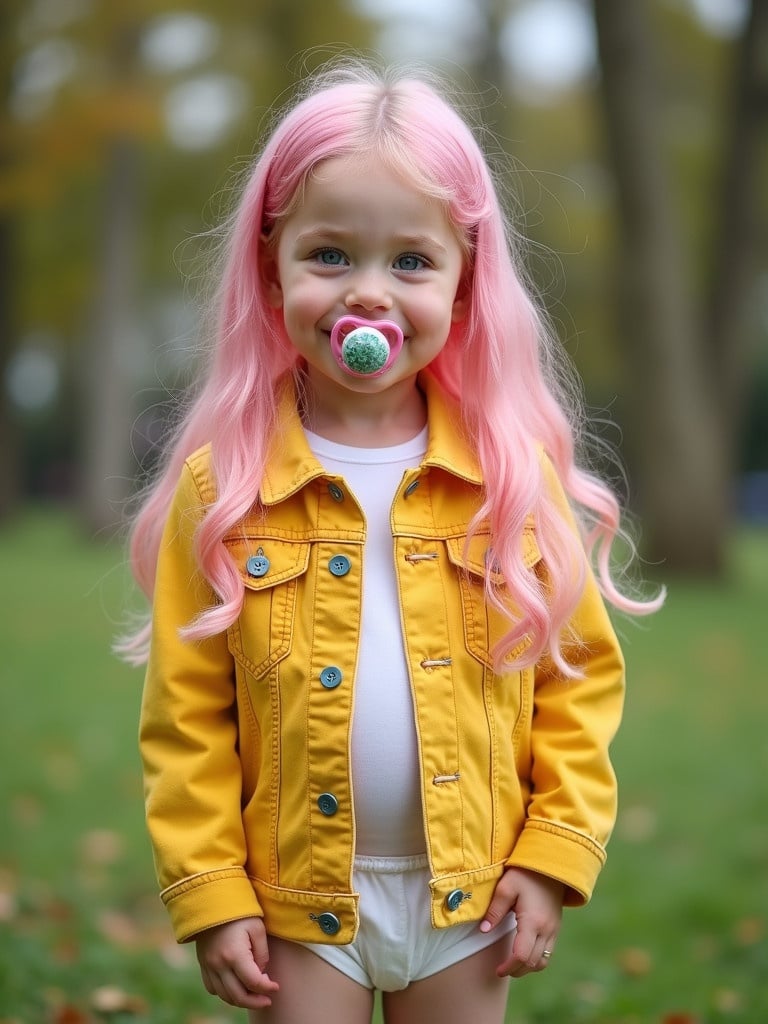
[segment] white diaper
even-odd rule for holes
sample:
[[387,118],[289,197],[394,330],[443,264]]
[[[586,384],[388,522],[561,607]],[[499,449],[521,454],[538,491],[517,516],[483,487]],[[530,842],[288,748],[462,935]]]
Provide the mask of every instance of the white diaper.
[[408,857],[381,857],[359,856],[355,858],[353,880],[360,897],[360,925],[355,942],[346,945],[304,944],[309,949],[362,986],[383,991],[397,991],[406,988],[410,983],[430,976],[487,947],[516,928],[515,914],[510,913],[501,924],[486,934],[479,930],[479,921],[458,924],[444,929],[434,929],[431,924],[428,882],[430,878],[426,855]]

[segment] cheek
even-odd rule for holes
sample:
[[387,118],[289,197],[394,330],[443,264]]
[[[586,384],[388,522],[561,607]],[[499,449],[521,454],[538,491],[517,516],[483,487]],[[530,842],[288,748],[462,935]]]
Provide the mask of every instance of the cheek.
[[328,299],[321,283],[311,280],[295,281],[283,290],[283,305],[285,318],[297,323],[306,322],[313,323],[328,311]]
[[435,292],[428,295],[422,295],[421,301],[414,304],[412,321],[415,326],[421,325],[423,330],[448,330],[453,320],[454,293],[448,289]]

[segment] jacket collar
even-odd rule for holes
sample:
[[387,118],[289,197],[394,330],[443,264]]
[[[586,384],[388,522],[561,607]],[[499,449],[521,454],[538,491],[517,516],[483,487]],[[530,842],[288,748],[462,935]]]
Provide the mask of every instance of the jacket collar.
[[[274,436],[261,484],[260,498],[263,504],[270,505],[283,501],[313,480],[325,475],[325,471],[310,449],[298,411],[296,386],[292,376],[287,376],[278,399],[277,421],[278,428]],[[474,485],[482,484],[482,474],[476,453],[461,430],[461,414],[458,405],[446,395],[442,387],[429,371],[422,371],[417,382],[426,395],[428,411],[428,448],[421,465],[437,467]]]

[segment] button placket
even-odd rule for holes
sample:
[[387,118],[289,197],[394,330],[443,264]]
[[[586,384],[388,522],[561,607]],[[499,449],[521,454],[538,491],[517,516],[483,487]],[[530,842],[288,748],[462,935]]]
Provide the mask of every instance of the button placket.
[[[346,658],[338,660],[345,650],[353,650],[359,634],[359,606],[361,583],[360,545],[351,546],[346,536],[321,540],[314,551],[317,573],[314,600],[315,607],[328,613],[319,615],[315,626],[308,696],[309,704],[307,719],[307,781],[310,795],[307,808],[312,835],[311,854],[311,873],[317,888],[338,891],[340,873],[350,871],[354,852],[352,836],[353,822],[348,758],[341,748],[328,749],[328,738],[334,731],[344,736],[351,714],[352,697],[351,668]],[[344,503],[330,510],[358,514],[347,494]],[[332,530],[337,534],[342,532],[338,524]],[[330,508],[330,500],[326,492],[326,508]]]

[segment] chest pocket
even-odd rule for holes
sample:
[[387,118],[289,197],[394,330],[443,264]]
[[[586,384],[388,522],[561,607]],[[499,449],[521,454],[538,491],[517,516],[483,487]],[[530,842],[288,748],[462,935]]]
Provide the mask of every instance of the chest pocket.
[[[449,538],[447,542],[447,550],[450,561],[457,569],[461,593],[465,640],[469,653],[488,667],[493,667],[493,651],[501,639],[514,627],[515,607],[511,600],[507,601],[512,619],[487,602],[485,594],[485,576],[490,547],[490,538],[488,534],[475,534],[467,546],[466,537]],[[524,565],[530,569],[542,559],[532,523],[525,528],[521,542]],[[517,658],[530,644],[530,639],[524,637],[509,654],[510,659]],[[501,574],[492,570],[491,575],[492,582],[501,588],[504,582]]]
[[309,543],[294,543],[269,539],[238,538],[224,541],[245,586],[244,604],[240,615],[228,632],[230,648],[234,657],[256,678],[260,677],[290,653],[292,642],[297,590],[300,580],[306,573],[309,561],[310,547]]

